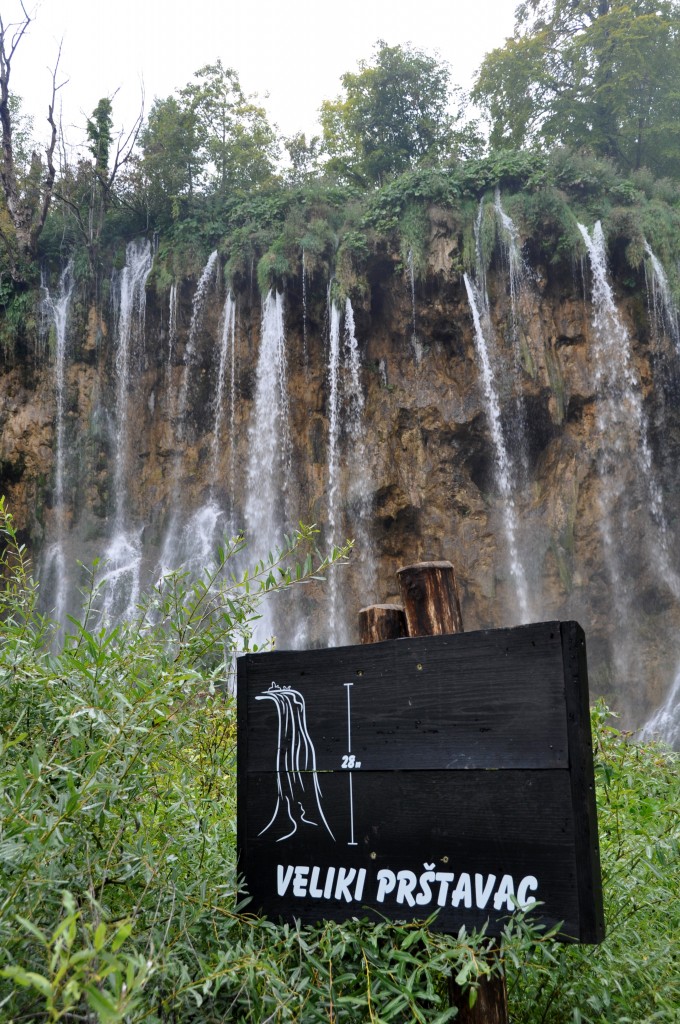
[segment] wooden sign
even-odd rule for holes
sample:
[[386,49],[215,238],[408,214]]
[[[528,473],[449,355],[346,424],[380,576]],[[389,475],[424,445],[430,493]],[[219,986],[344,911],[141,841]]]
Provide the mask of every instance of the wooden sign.
[[451,932],[488,925],[496,935],[515,908],[539,903],[536,914],[547,926],[561,922],[564,939],[597,943],[604,935],[584,635],[575,622],[550,622],[507,629],[395,640],[369,645],[301,652],[275,652],[245,656],[238,661],[238,864],[251,909],[271,917],[312,922],[353,917],[405,920],[437,915],[435,927]]

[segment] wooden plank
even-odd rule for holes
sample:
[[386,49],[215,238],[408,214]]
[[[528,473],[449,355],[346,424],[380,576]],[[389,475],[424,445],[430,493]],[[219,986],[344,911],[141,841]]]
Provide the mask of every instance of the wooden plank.
[[353,750],[368,770],[507,767],[512,768],[566,768],[569,762],[565,713],[562,641],[558,622],[516,628],[436,637],[410,638],[370,645],[309,652],[276,652],[239,659],[239,678],[248,691],[248,770],[259,772],[275,769],[271,738],[276,732],[277,708],[274,700],[261,699],[273,685],[292,688],[304,696],[319,770],[338,769],[347,750],[346,688],[351,684]]
[[563,651],[572,805],[574,809],[574,824],[575,846],[578,852],[577,865],[577,885],[582,942],[597,943],[603,940],[605,933],[593,760],[592,740],[588,694],[585,634],[576,622],[561,623]]

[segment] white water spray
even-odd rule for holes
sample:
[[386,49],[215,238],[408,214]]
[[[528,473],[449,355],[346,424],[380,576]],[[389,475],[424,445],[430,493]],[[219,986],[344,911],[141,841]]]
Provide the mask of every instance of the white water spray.
[[64,490],[65,464],[65,374],[69,316],[75,281],[70,260],[61,275],[56,297],[52,298],[47,287],[43,284],[43,309],[54,326],[55,346],[54,354],[55,368],[55,401],[56,405],[54,459],[55,464],[54,483],[54,539],[45,552],[43,578],[55,580],[53,614],[61,636],[66,624],[66,608],[68,588],[68,575],[64,550],[65,534],[65,513]]
[[[630,337],[617,309],[609,279],[605,239],[599,220],[591,235],[583,225],[578,225],[589,255],[593,281],[592,285],[595,377],[595,391],[598,396],[597,423],[603,442],[600,460],[603,500],[602,535],[613,584],[621,590],[621,554],[617,552],[618,538],[627,535],[630,512],[630,496],[625,494],[624,467],[627,459],[634,458],[649,506],[653,528],[650,538],[650,554],[656,571],[676,599],[680,599],[680,579],[672,566],[662,492],[655,473],[639,379],[633,363]],[[624,517],[617,523],[616,514]]]
[[465,273],[464,281],[473,318],[475,343],[481,375],[485,407],[495,455],[495,477],[502,501],[502,515],[504,531],[508,549],[509,565],[517,597],[519,624],[531,621],[526,575],[519,554],[517,539],[517,517],[515,505],[512,467],[503,433],[497,387],[489,356],[485,333],[490,333],[491,329],[488,313],[488,304],[475,285]]

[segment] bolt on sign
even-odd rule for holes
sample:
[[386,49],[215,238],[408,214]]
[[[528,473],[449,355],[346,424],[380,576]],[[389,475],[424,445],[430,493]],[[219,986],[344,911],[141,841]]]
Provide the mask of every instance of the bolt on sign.
[[251,897],[249,908],[275,919],[313,921],[358,918],[409,920],[437,914],[434,927],[452,932],[489,923],[489,933],[498,934],[514,909],[534,907],[534,915],[548,926],[560,923],[564,940],[597,943],[604,935],[584,633],[576,622],[547,622],[506,629],[404,639],[333,649],[246,655],[238,661],[238,854],[244,894]]

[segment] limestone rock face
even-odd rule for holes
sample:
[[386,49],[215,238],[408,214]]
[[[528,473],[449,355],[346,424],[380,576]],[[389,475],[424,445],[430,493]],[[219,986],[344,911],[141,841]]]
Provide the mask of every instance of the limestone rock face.
[[426,269],[412,281],[397,255],[381,253],[368,265],[367,290],[353,301],[354,333],[348,331],[348,309],[338,302],[339,339],[334,350],[326,280],[314,277],[293,279],[283,289],[284,373],[273,386],[285,391],[285,424],[270,445],[284,450],[279,478],[253,471],[257,405],[263,386],[263,302],[251,287],[235,294],[234,334],[225,340],[226,289],[219,271],[208,287],[200,319],[195,318],[195,280],[180,281],[172,294],[147,287],[143,330],[132,344],[126,379],[121,381],[119,316],[114,308],[99,309],[79,294],[68,321],[63,402],[63,508],[55,508],[57,413],[54,355],[40,350],[20,365],[7,363],[0,374],[0,486],[39,566],[49,544],[62,544],[75,583],[75,563],[102,555],[120,525],[134,538],[149,573],[163,556],[201,548],[194,515],[211,508],[217,528],[251,528],[252,492],[275,486],[276,520],[317,522],[324,542],[357,538],[352,565],[337,572],[332,582],[297,599],[276,619],[280,645],[328,643],[330,611],[343,622],[335,640],[355,640],[357,611],[368,603],[397,600],[396,568],[414,561],[450,559],[458,574],[466,630],[543,620],[577,618],[586,631],[592,691],[606,693],[637,726],[663,700],[680,663],[680,584],[678,580],[678,355],[672,340],[658,332],[646,307],[643,279],[637,292],[610,282],[623,334],[606,358],[629,362],[624,390],[604,372],[588,273],[557,281],[545,267],[529,268],[514,294],[502,251],[494,254],[486,271],[487,306],[482,320],[496,411],[496,436],[470,300],[459,266],[459,244],[446,210],[433,209]]

